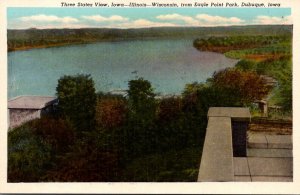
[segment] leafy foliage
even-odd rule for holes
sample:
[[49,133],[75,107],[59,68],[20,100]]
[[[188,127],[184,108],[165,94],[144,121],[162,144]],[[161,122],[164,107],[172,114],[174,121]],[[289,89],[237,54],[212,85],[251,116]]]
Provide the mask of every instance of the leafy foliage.
[[152,120],[155,116],[155,108],[156,110],[155,103],[155,95],[153,91],[153,89],[150,82],[141,78],[138,79],[129,81],[129,88],[128,92],[129,102],[130,113],[132,116],[132,118],[140,119],[145,120]]
[[239,104],[246,105],[256,100],[260,100],[267,96],[271,89],[271,86],[267,85],[266,80],[254,72],[249,71],[245,72],[235,69],[229,68],[218,72],[213,75],[212,86],[217,89],[221,93],[225,93],[227,97],[233,101],[235,101]]
[[200,159],[201,157],[201,147],[197,147],[193,148],[186,148],[179,150],[171,150],[167,152],[163,152],[149,155],[137,158],[132,161],[125,167],[124,174],[124,182],[162,182],[166,181],[171,182],[176,182],[180,181],[185,182],[192,182],[197,180]]
[[25,125],[11,131],[8,135],[8,182],[34,182],[41,181],[45,171],[51,167],[52,153],[51,147],[49,144],[45,143],[43,139],[33,134],[32,130],[29,125]]
[[79,131],[85,131],[93,129],[94,124],[96,97],[97,97],[95,91],[94,82],[89,75],[77,75],[75,76],[65,76],[61,77],[58,81],[58,85],[56,89],[59,102],[59,109],[64,116],[70,119],[75,128]]
[[158,120],[162,122],[170,122],[170,121],[178,119],[182,113],[182,101],[180,98],[176,97],[172,97],[170,98],[166,98],[162,99],[159,103],[158,110]]
[[243,71],[255,71],[257,67],[257,63],[255,61],[243,59],[244,60],[240,60],[235,66],[235,68],[236,68]]
[[96,110],[96,122],[97,126],[100,126],[104,128],[109,129],[119,127],[125,123],[127,112],[127,106],[124,100],[115,98],[107,98],[105,99],[99,99],[97,103]]
[[[256,48],[257,52],[257,48],[268,45],[274,45],[283,43],[291,41],[291,37],[286,35],[282,36],[283,35],[280,36],[228,36],[216,37],[212,36],[207,39],[196,39],[194,42],[194,47],[201,50],[207,51],[211,51],[224,53],[233,50],[239,50],[252,48]],[[274,50],[272,51],[276,52],[278,51]],[[266,53],[265,51],[262,52]]]
[[292,112],[292,65],[291,56],[285,56],[287,57],[282,57],[278,59],[270,59],[259,62],[257,62],[250,60],[241,60],[235,67],[241,70],[249,70],[254,71],[261,75],[266,75],[271,77],[275,79],[279,83],[274,89],[271,96],[270,101],[273,104],[278,105],[283,107],[284,111],[288,112]]
[[48,181],[65,182],[101,182],[114,181],[118,178],[120,170],[118,156],[114,151],[109,151],[105,150],[99,145],[95,144],[97,137],[94,137],[93,140],[88,139],[77,142],[73,147],[72,151],[59,158],[59,162],[55,168],[47,172],[46,178]]
[[75,139],[75,134],[72,126],[69,121],[64,120],[60,118],[56,119],[49,117],[43,117],[43,118],[35,120],[30,123],[32,129],[32,133],[37,136],[43,139],[46,143],[50,145],[52,149],[53,150],[57,153],[60,153],[68,151],[70,146],[74,143]]
[[277,75],[277,77],[279,81],[279,87],[278,92],[279,90],[278,105],[279,105],[283,107],[284,111],[290,112],[292,111],[293,103],[292,81],[292,73],[291,69],[287,68],[288,69],[283,69],[281,72],[281,74]]

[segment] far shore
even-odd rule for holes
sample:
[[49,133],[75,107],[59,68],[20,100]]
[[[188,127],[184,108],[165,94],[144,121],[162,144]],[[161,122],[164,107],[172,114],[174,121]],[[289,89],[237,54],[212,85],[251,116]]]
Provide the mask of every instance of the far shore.
[[[115,38],[111,39],[95,40],[89,40],[74,42],[65,42],[53,44],[36,45],[32,46],[26,46],[11,48],[7,48],[8,53],[9,52],[18,51],[24,51],[34,49],[39,49],[48,48],[61,47],[77,45],[88,44],[100,43],[107,42],[112,42],[131,41],[152,40],[162,40],[166,39],[168,40],[179,39],[179,40],[183,39],[184,40],[189,38],[187,37],[180,37],[182,38],[174,37],[144,37],[139,38]],[[191,37],[191,45],[193,41],[193,40]]]

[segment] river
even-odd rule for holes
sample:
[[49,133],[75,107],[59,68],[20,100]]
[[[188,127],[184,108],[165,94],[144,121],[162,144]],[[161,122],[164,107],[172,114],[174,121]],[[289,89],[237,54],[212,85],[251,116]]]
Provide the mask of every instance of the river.
[[8,55],[8,97],[10,98],[22,95],[48,95],[53,96],[56,92],[57,81],[62,75],[86,74],[90,74],[95,82],[95,86],[97,91],[107,92],[120,89],[128,89],[128,81],[136,78],[141,77],[150,81],[156,93],[163,95],[168,94],[180,94],[184,88],[185,84],[196,81],[203,82],[208,78],[212,76],[213,72],[228,67],[234,66],[237,60],[227,58],[221,54],[210,52],[200,52],[193,47],[193,39],[189,39],[179,40],[171,39],[169,40],[145,40],[110,42],[106,42],[58,47],[9,52]]

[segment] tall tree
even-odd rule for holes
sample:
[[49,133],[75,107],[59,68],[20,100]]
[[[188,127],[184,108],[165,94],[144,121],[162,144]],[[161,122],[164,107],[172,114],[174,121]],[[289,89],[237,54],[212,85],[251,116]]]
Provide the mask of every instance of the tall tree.
[[145,120],[150,120],[154,119],[155,115],[156,107],[155,99],[155,95],[153,91],[153,89],[150,82],[141,78],[137,78],[139,79],[129,81],[129,88],[128,93],[129,99],[129,103],[131,114],[135,117]]
[[58,85],[56,89],[59,102],[59,109],[64,116],[70,119],[73,124],[78,131],[84,131],[91,130],[94,125],[95,110],[96,102],[96,95],[95,91],[94,82],[90,76],[91,75],[85,75],[79,74],[74,76],[65,76],[61,77],[58,81]]
[[129,116],[126,131],[125,129],[127,151],[125,152],[127,156],[135,157],[143,154],[151,152],[153,148],[152,146],[152,142],[154,138],[154,124],[156,109],[155,95],[149,81],[140,78],[138,79],[129,81],[128,100],[128,109],[129,107],[128,116]]

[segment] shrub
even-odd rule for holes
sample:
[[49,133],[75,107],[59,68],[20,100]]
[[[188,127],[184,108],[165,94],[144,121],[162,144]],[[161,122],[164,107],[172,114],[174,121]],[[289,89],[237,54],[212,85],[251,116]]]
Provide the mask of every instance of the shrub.
[[238,69],[245,71],[250,71],[248,70],[255,71],[256,69],[256,62],[251,60],[247,60],[243,59],[245,60],[241,60],[234,66]]
[[8,134],[8,182],[36,182],[41,181],[43,176],[45,172],[51,166],[52,154],[51,156],[52,150],[49,144],[45,143],[43,139],[33,134],[32,130],[28,124],[27,124],[15,129]]
[[163,122],[167,122],[171,120],[176,120],[180,115],[182,111],[182,101],[180,98],[172,97],[170,98],[165,98],[160,101],[158,108],[158,117],[159,121]]
[[[85,142],[79,142],[74,145],[72,151],[61,157],[60,162],[55,168],[47,173],[46,177],[48,181],[63,182],[107,182],[118,181],[120,173],[120,169],[119,164],[118,155],[115,151],[104,150],[100,147],[96,145],[92,142],[87,141]],[[93,139],[96,140],[95,136]]]
[[96,125],[107,129],[119,127],[123,124],[126,119],[126,115],[127,111],[126,104],[124,100],[122,100],[114,98],[105,98],[107,99],[102,99],[98,100],[96,108]]
[[74,130],[73,129],[69,121],[68,121],[61,119],[55,119],[48,117],[43,117],[32,122],[33,134],[34,134],[40,137],[48,144],[50,144],[53,150],[59,153],[64,152],[68,150],[70,145],[74,142],[75,138]]

